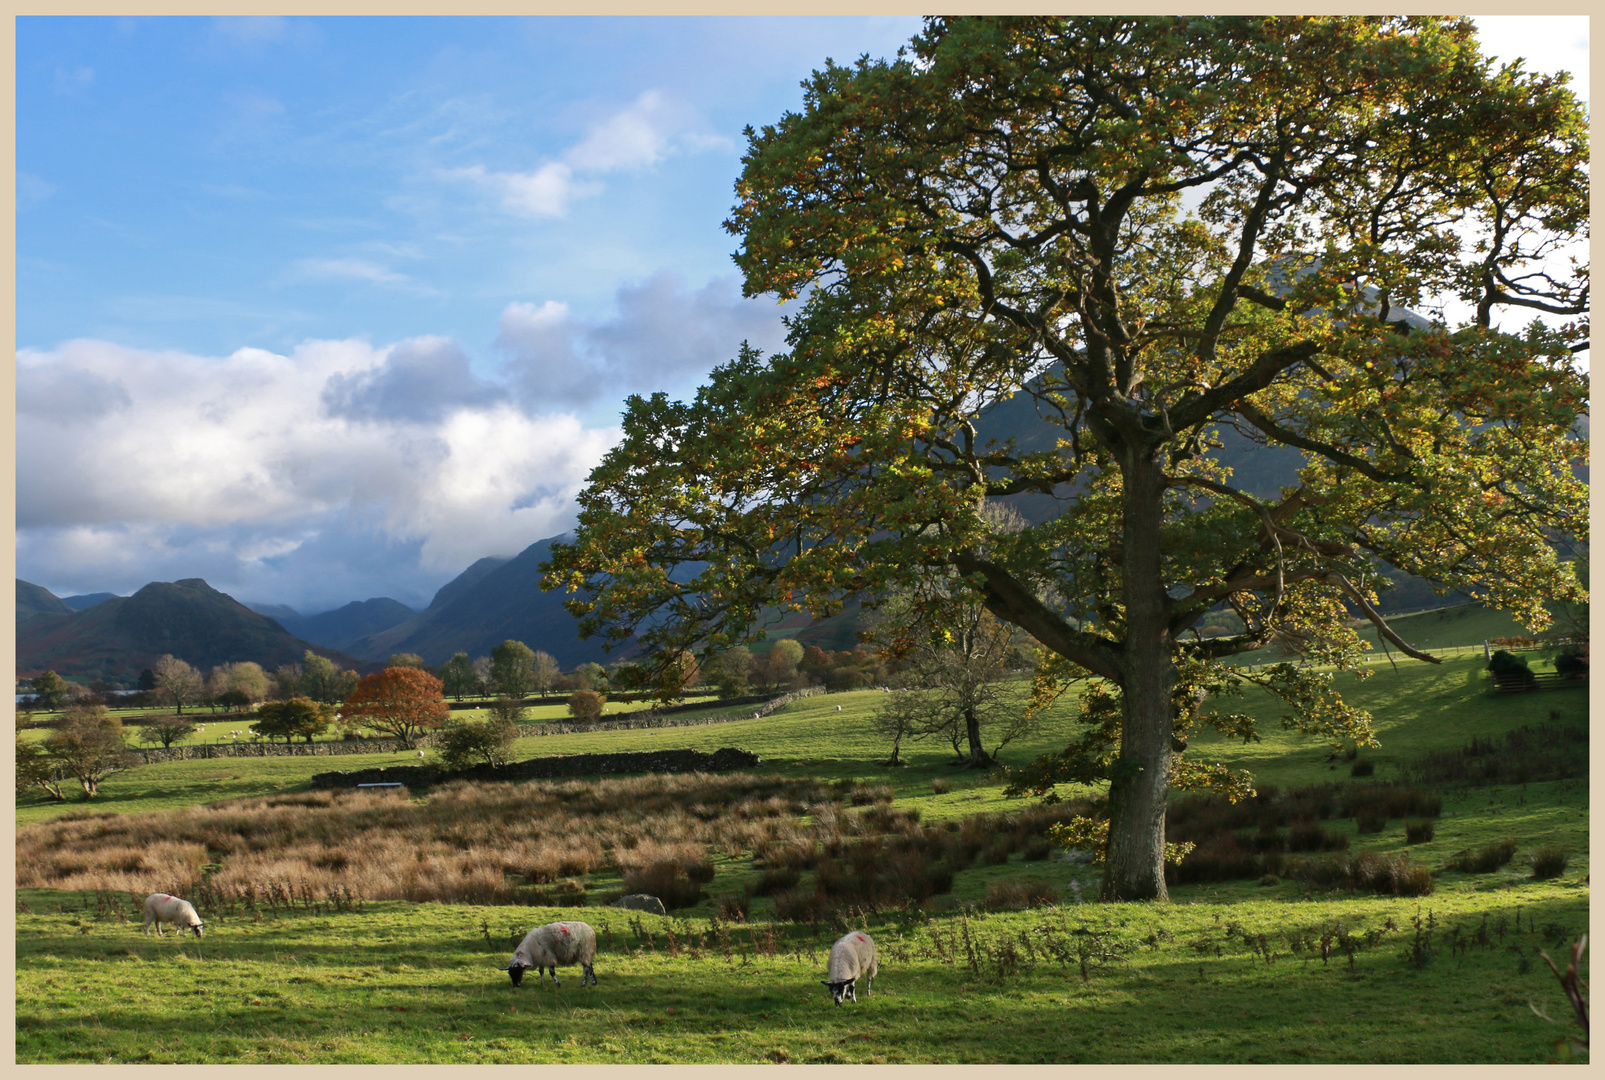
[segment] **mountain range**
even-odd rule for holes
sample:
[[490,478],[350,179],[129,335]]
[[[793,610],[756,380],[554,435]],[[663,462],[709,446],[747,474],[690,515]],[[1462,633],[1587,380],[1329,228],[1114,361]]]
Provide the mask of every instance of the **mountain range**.
[[49,669],[65,676],[123,686],[133,686],[143,669],[151,667],[164,653],[176,656],[204,671],[223,663],[251,660],[270,670],[279,665],[300,662],[308,648],[347,668],[370,669],[353,656],[295,638],[276,621],[251,610],[198,578],[168,583],[150,583],[128,597],[114,597],[79,611],[41,587],[18,579],[17,670],[22,679]]

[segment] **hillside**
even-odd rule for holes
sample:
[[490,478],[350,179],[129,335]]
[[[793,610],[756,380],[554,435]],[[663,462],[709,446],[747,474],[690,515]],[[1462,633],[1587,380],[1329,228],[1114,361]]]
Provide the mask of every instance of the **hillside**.
[[607,654],[597,639],[580,641],[574,618],[561,606],[566,594],[541,592],[539,565],[549,557],[552,543],[562,537],[541,539],[510,560],[482,559],[439,591],[430,607],[416,617],[384,631],[352,642],[348,649],[356,656],[378,662],[397,652],[417,653],[428,663],[439,665],[459,650],[475,657],[488,655],[491,648],[510,638],[551,654],[565,670],[584,662],[617,659],[621,653]]
[[334,649],[349,650],[351,644],[361,638],[380,633],[414,617],[419,613],[388,596],[352,602],[337,609],[312,615],[302,615],[282,605],[250,605],[252,609],[272,618],[293,635],[303,640]]
[[16,622],[20,624],[36,615],[47,614],[70,614],[75,610],[63,600],[43,587],[20,579],[16,579]]
[[76,613],[40,614],[18,627],[17,659],[18,677],[29,678],[49,668],[71,677],[129,686],[162,655],[170,653],[204,670],[226,662],[254,661],[270,669],[280,664],[300,662],[308,647],[346,667],[367,668],[351,656],[297,639],[272,619],[252,611],[199,578],[169,583],[150,583],[129,597],[117,597]]

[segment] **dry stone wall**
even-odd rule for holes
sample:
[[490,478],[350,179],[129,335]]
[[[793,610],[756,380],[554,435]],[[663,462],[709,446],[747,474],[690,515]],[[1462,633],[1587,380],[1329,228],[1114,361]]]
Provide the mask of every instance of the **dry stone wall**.
[[749,751],[727,747],[711,753],[688,749],[573,755],[538,758],[499,766],[480,765],[455,771],[432,765],[391,767],[315,774],[311,779],[313,787],[319,789],[353,788],[363,783],[400,783],[410,788],[429,786],[451,780],[510,781],[530,779],[645,772],[656,773],[718,772],[757,767],[762,763],[761,756]]

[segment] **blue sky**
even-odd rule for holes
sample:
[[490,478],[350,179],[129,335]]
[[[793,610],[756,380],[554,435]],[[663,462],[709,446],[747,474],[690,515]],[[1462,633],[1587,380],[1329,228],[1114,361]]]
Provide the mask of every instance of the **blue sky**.
[[[771,299],[743,300],[724,229],[747,126],[769,123],[801,102],[798,83],[825,60],[890,55],[919,26],[913,17],[863,18],[200,19],[18,18],[17,27],[18,575],[59,593],[130,592],[149,581],[198,576],[245,601],[288,603],[307,613],[382,594],[422,607],[437,588],[482,555],[510,555],[573,524],[573,495],[612,440],[623,396],[660,389],[683,395],[746,338],[767,349],[780,345],[779,309]],[[1586,19],[1483,19],[1485,44],[1504,57],[1587,71]]]

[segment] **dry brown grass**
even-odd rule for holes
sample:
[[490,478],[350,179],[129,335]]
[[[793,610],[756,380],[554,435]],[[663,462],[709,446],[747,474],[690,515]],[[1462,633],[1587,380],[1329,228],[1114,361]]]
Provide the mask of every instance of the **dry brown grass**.
[[86,890],[191,892],[200,885],[206,864],[215,864],[207,886],[223,895],[242,897],[276,882],[300,895],[332,896],[341,890],[364,898],[486,903],[530,902],[544,892],[538,888],[610,866],[635,877],[669,866],[676,877],[708,880],[707,849],[745,851],[797,835],[796,812],[838,799],[873,796],[873,790],[837,792],[818,782],[738,775],[681,774],[598,780],[482,785],[459,783],[436,788],[423,801],[364,791],[321,791],[238,801],[145,815],[71,815],[18,831],[18,886]]

